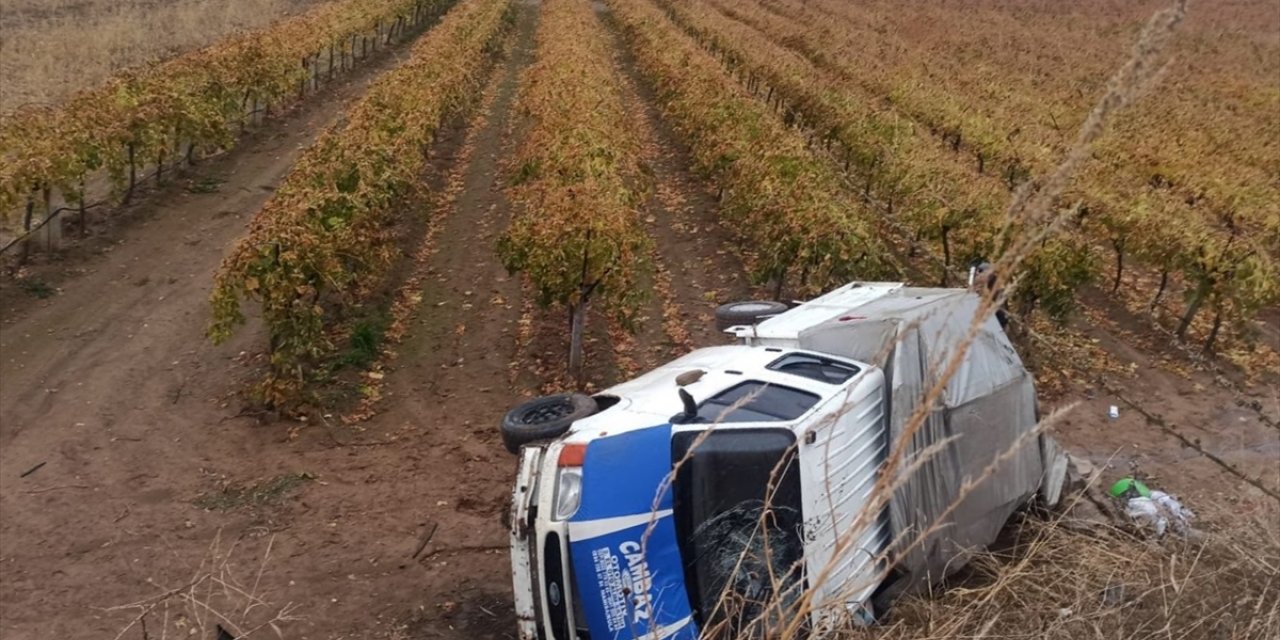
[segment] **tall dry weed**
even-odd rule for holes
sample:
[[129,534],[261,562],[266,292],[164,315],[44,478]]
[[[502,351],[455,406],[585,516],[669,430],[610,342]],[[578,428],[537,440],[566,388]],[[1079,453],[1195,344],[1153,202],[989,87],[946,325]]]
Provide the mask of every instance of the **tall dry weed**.
[[270,637],[284,638],[287,624],[301,620],[297,613],[299,606],[291,602],[283,604],[276,602],[263,583],[263,577],[269,573],[275,537],[269,537],[258,560],[241,560],[239,552],[244,537],[227,542],[219,530],[190,575],[185,578],[176,577],[173,584],[148,580],[158,592],[133,602],[102,608],[101,612],[114,616],[127,616],[114,640],[165,640],[169,638],[222,638],[228,635],[239,640]]
[[1280,541],[1274,531],[1280,513],[1271,512],[1252,525],[1216,534],[1203,541],[1170,540],[1160,543],[1138,538],[1122,530],[1094,524],[1087,528],[1067,526],[1063,520],[1026,519],[1011,531],[1009,547],[977,556],[962,573],[934,593],[915,594],[897,601],[890,620],[882,629],[847,629],[839,635],[844,640],[905,640],[909,638],[1042,638],[1046,640],[1138,640],[1152,638],[1183,640],[1218,638],[1225,640],[1261,640],[1280,637]]

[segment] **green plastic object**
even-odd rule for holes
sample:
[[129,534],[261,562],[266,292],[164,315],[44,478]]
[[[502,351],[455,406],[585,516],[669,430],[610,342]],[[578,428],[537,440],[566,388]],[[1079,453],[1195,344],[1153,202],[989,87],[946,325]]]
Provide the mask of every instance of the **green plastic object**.
[[1131,477],[1126,477],[1113,484],[1110,490],[1110,494],[1114,497],[1118,498],[1127,497],[1135,497],[1131,494],[1142,497],[1150,497],[1150,490],[1141,482]]

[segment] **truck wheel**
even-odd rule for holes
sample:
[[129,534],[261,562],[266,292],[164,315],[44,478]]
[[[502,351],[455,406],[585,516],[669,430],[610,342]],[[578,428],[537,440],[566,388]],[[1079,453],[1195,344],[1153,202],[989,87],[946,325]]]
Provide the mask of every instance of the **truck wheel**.
[[533,399],[518,406],[508,412],[502,420],[500,428],[504,445],[511,453],[518,453],[522,445],[557,437],[566,432],[573,422],[591,415],[597,412],[597,403],[589,396],[577,393],[563,393]]
[[780,314],[788,310],[788,306],[784,303],[773,301],[743,301],[725,304],[718,307],[715,313],[716,325],[719,330],[723,331],[733,326],[744,325],[754,325],[772,316]]

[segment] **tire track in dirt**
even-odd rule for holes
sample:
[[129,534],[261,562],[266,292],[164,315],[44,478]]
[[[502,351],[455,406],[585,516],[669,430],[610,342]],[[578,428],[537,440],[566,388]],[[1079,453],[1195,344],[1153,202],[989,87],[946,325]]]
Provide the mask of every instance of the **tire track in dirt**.
[[[223,182],[214,193],[186,193],[176,186],[141,207],[121,238],[98,255],[69,261],[81,271],[62,282],[60,294],[38,304],[19,299],[4,309],[5,321],[0,330],[0,557],[5,573],[0,605],[5,639],[114,637],[118,621],[93,609],[135,600],[158,590],[147,580],[178,566],[186,579],[219,526],[247,521],[204,513],[190,503],[218,467],[255,475],[276,472],[288,464],[261,454],[280,434],[229,423],[231,396],[241,388],[246,371],[236,363],[240,349],[259,344],[252,330],[225,347],[212,347],[205,338],[212,273],[299,155],[383,71],[397,63],[396,54],[358,70],[224,156],[201,164],[194,175],[215,177]],[[41,462],[44,466],[24,478],[19,474]]]

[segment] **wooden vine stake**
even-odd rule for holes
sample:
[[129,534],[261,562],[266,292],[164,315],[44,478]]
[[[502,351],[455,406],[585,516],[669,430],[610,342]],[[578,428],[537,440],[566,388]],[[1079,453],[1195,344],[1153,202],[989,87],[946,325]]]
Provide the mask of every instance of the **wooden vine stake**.
[[22,240],[22,250],[19,256],[18,265],[25,264],[29,255],[29,234],[31,229],[35,206],[34,193],[28,195],[27,203],[23,223],[23,228],[24,236],[28,236]]
[[129,185],[124,200],[127,205],[131,201],[137,184],[136,173],[135,145],[131,142],[127,144],[127,152],[129,167]]
[[87,198],[86,179],[83,173],[80,179],[80,187],[78,207],[78,219],[80,235],[82,238],[88,236],[86,219],[87,203],[86,205]]

